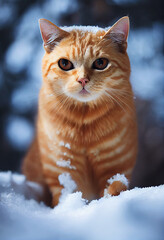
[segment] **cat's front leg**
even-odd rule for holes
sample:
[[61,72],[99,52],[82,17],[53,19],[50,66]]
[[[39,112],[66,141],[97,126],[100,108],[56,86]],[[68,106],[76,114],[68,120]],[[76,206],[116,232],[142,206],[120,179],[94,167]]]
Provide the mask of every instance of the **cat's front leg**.
[[58,179],[57,179],[53,181],[50,180],[50,178],[47,178],[47,184],[50,191],[52,197],[51,206],[52,207],[57,206],[60,201],[61,193],[62,195],[63,186],[60,186],[59,181],[58,183]]
[[108,184],[104,191],[104,194],[105,196],[109,194],[109,195],[114,196],[115,196],[119,195],[122,191],[126,191],[128,189],[129,183],[128,179],[126,178],[124,174],[117,174],[115,175],[111,178],[107,180],[107,184]]
[[69,193],[73,193],[77,188],[77,186],[75,182],[72,177],[71,171],[67,170],[66,167],[62,168],[63,167],[59,167],[57,172],[52,173],[52,170],[55,170],[55,168],[53,168],[47,172],[46,168],[44,171],[45,173],[45,179],[51,193],[52,197],[52,207],[56,206],[57,204],[66,198],[66,197]]

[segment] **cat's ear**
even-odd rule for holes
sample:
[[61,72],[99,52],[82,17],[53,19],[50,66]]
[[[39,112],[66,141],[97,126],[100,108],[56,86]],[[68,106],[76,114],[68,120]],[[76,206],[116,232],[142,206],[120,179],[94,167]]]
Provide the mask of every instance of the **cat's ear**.
[[69,34],[69,33],[61,29],[54,24],[49,21],[45,19],[39,19],[39,21],[40,29],[42,37],[44,43],[44,47],[46,51],[46,52],[50,53],[59,42],[64,38],[70,35]]
[[120,19],[105,33],[104,37],[107,38],[111,39],[113,42],[118,44],[119,49],[121,52],[125,52],[127,47],[127,41],[129,30],[130,23],[129,22],[129,16],[128,18],[127,16]]

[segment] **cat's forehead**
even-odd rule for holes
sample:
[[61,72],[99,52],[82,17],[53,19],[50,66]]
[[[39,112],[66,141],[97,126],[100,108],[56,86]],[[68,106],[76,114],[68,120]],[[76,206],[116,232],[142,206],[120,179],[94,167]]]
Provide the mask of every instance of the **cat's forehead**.
[[53,56],[53,59],[60,58],[66,58],[80,62],[82,62],[87,61],[85,62],[91,61],[101,55],[107,54],[106,49],[106,44],[103,38],[109,28],[103,28],[96,26],[71,26],[69,27],[61,27],[59,28],[63,30],[70,33],[66,38],[63,38],[61,42],[59,42],[52,52],[51,56]]
[[88,37],[91,40],[98,40],[105,34],[107,29],[106,28],[102,28],[97,26],[72,26],[68,27],[63,27],[63,31],[64,30],[68,32],[73,36],[76,38],[76,42],[78,40],[83,41],[83,40],[85,41]]
[[97,55],[98,51],[100,54],[100,49],[102,48],[101,44],[102,40],[103,37],[106,32],[106,28],[102,28],[97,26],[72,26],[68,27],[62,27],[63,30],[68,32],[70,33],[70,37],[69,37],[64,41],[62,41],[61,49],[67,52],[67,55],[71,55],[75,58],[76,57],[80,58],[80,55],[84,57],[90,57],[90,55]]

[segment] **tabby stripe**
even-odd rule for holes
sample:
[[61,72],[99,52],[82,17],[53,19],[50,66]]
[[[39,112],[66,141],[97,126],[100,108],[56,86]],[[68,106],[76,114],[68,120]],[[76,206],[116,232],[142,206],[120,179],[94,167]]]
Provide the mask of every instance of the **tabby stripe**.
[[129,151],[124,155],[122,157],[118,156],[114,158],[106,160],[106,163],[105,161],[103,162],[99,161],[101,162],[98,162],[97,167],[99,170],[100,172],[101,170],[101,168],[106,169],[109,167],[110,168],[116,165],[118,165],[123,162],[130,158],[134,155],[134,150],[136,149],[131,149],[133,150]]
[[41,147],[40,149],[42,154],[45,154],[43,155],[47,154],[48,150],[45,148]]
[[49,186],[57,185],[56,186],[59,184],[58,175],[56,175],[56,178],[49,178],[49,176],[46,176],[46,182],[48,185]]
[[65,156],[59,158],[58,159],[55,163],[58,161],[59,161],[59,162],[63,160],[66,161],[70,161],[70,163],[71,165],[76,167],[77,168],[81,168],[85,165],[84,164],[82,160],[84,159],[82,159],[79,161],[78,162],[76,157],[75,159],[68,158]]
[[73,47],[70,49],[72,50],[71,55],[72,53],[72,58],[75,58],[75,48]]
[[83,153],[79,153],[75,152],[72,150],[66,150],[66,148],[64,147],[60,147],[61,152],[64,152],[62,153],[66,152],[67,154],[68,155],[64,155],[61,153],[57,155],[59,157],[57,158],[62,157],[64,156],[65,157],[69,156],[67,157],[69,158],[73,158],[78,160],[81,161],[84,155],[84,151]]
[[94,146],[93,150],[94,149],[97,148],[101,150],[111,147],[113,147],[117,145],[121,140],[123,138],[127,131],[127,128],[123,127],[125,128],[121,129],[123,130],[118,133],[115,132],[115,135],[117,136],[113,136],[112,140],[110,137],[110,132],[109,135],[105,136],[101,139],[100,140],[100,141],[95,143]]
[[[77,153],[77,148],[74,147],[74,148],[75,149],[71,148],[70,149],[64,146],[60,146],[60,150],[64,152],[66,152],[71,155],[78,157],[83,155],[84,153],[84,149],[82,146],[80,149],[79,148]],[[64,143],[67,143],[68,142],[66,138],[63,139]]]
[[[109,147],[109,143],[108,145],[109,141],[110,143],[115,139],[119,137],[123,137],[126,132],[124,132],[128,129],[124,130],[126,128],[121,125],[122,126],[114,126],[109,129],[111,130],[107,130],[103,135],[103,136],[100,137],[99,140],[94,142],[90,144],[89,149],[90,150],[97,148],[99,148],[103,149]],[[106,127],[107,123],[106,125],[104,121],[104,124]]]
[[[66,165],[66,167],[63,167],[56,165],[56,162],[53,163],[47,159],[44,159],[43,166],[44,171],[48,172],[46,171],[48,170],[52,172],[61,173],[65,172],[63,171],[69,172],[73,169],[69,169]],[[79,168],[77,165],[77,163],[75,163],[76,171],[76,173],[81,174],[79,175],[83,176],[83,172],[84,166],[81,165]],[[70,163],[74,165],[72,162]],[[74,169],[73,170],[74,172]]]
[[63,188],[63,186],[59,186],[61,185],[57,186],[51,186],[50,189],[53,196],[53,202],[54,200],[56,205],[57,204],[61,195],[61,192]]
[[[75,159],[68,159],[70,158],[66,159],[63,158],[63,160],[68,161],[72,162],[71,163],[71,165],[75,166],[77,168],[83,168],[84,164],[84,160],[83,162],[84,158],[80,160],[82,161],[77,161],[76,157]],[[59,159],[59,161],[62,161],[62,159]]]
[[[73,155],[69,156],[60,154],[60,155],[55,156],[52,154],[48,154],[47,157],[52,160],[53,163],[56,163],[58,161],[62,161],[63,160],[67,161],[70,160],[72,165],[75,161],[75,166],[76,164],[79,165],[81,168],[82,162],[81,164],[82,160],[82,156],[81,158],[74,157]],[[73,158],[74,159],[71,158],[72,156]]]
[[118,75],[120,76],[111,76],[112,81],[113,80],[117,80],[121,79],[121,80],[125,77],[122,75]]
[[51,190],[54,195],[55,194],[60,192],[63,188],[64,187],[59,184],[59,186],[55,186],[53,187],[52,185]]
[[54,163],[51,159],[45,158],[42,160],[43,164],[47,164],[54,165]]
[[[59,202],[59,201],[61,194],[61,190],[63,189],[61,189],[58,191],[56,190],[53,195],[52,205],[54,206],[58,204]],[[53,194],[53,191],[52,192]]]
[[59,169],[59,170],[55,172],[48,169],[44,169],[44,174],[46,177],[47,175],[49,179],[50,178],[54,179],[52,178],[56,179],[56,175],[57,177],[58,175],[63,173],[65,171],[61,171],[61,169]]
[[77,158],[74,160],[73,160],[69,158],[66,157],[68,156],[63,156],[62,160],[60,156],[60,158],[58,157],[53,156],[52,154],[48,154],[47,156],[48,157],[43,159],[43,163],[44,165],[47,164],[53,167],[55,167],[59,169],[59,168],[62,169],[60,168],[66,169],[70,169],[67,167],[62,167],[55,164],[57,163],[55,162],[64,160],[66,161],[70,160],[72,166],[73,164],[79,172],[81,171],[77,169],[82,169],[84,166],[83,160],[82,162],[80,158],[80,161],[77,162]]
[[49,65],[47,70],[46,71],[44,75],[44,77],[47,77],[48,74],[52,65],[54,65],[58,62],[56,61],[54,62],[53,62]]
[[94,56],[93,51],[93,47],[91,45],[90,50],[90,55],[92,59]]
[[77,175],[77,177],[82,177],[83,179],[84,170],[83,172],[84,167],[82,168],[76,168],[76,170],[71,174]]
[[118,173],[122,173],[121,172],[123,173],[128,169],[131,167],[131,169],[134,165],[134,160],[133,162],[131,158],[129,159],[125,162],[121,163],[121,164],[116,166],[112,169],[108,169],[100,176],[98,184],[99,184],[100,190],[101,188],[105,188],[105,187],[107,184],[107,180],[111,178],[113,176]]
[[129,156],[128,158],[124,159],[124,161],[122,161],[118,164],[119,163],[115,164],[112,164],[114,165],[109,167],[109,168],[107,167],[104,172],[103,170],[100,174],[104,176],[108,175],[109,174],[113,176],[114,175],[117,173],[123,172],[134,166],[134,163],[133,156]]
[[43,167],[46,172],[47,172],[48,169],[49,171],[58,173],[60,173],[58,172],[63,173],[63,170],[62,169],[51,164],[45,163],[43,163]]
[[133,142],[131,142],[125,145],[120,145],[124,147],[120,149],[122,150],[119,149],[118,151],[118,148],[115,148],[115,151],[111,151],[113,152],[110,151],[108,154],[104,154],[104,156],[100,153],[96,162],[98,163],[96,164],[104,164],[106,162],[111,162],[116,159],[117,159],[121,156],[126,154],[132,150],[130,149],[134,149],[135,147]]
[[122,172],[120,172],[126,176],[128,176],[132,174],[133,170],[133,168],[129,168],[129,169]]
[[107,154],[110,152],[115,152],[116,151],[117,153],[117,149],[122,148],[122,146],[125,146],[121,143],[123,142],[121,140],[118,144],[113,146],[114,147],[109,146],[105,149],[99,149],[99,156]]
[[57,161],[56,155],[55,157],[53,154],[47,154],[47,157],[52,160],[53,163]]
[[119,67],[122,71],[125,71],[125,69],[120,65],[121,64],[114,60],[111,61],[116,64],[118,68]]
[[49,183],[48,182],[48,186],[51,187],[49,188],[56,187],[60,186],[59,180],[57,183],[57,181],[55,182],[51,181],[53,182]]
[[109,149],[109,148],[105,150],[107,151],[103,152],[100,152],[97,158],[97,161],[101,161],[106,159],[119,155],[117,154],[121,154],[124,149],[127,148],[127,145],[124,144],[124,146],[121,141],[121,145],[116,147],[114,150]]

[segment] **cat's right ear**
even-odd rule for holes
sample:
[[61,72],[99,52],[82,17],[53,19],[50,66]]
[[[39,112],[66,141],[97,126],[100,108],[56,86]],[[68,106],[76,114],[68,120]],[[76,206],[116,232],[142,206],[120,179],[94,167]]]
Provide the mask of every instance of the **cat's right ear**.
[[61,29],[54,24],[49,21],[45,19],[39,19],[40,30],[41,32],[42,38],[44,43],[44,47],[47,53],[50,53],[59,42],[64,38],[70,35],[69,34],[69,33]]
[[117,44],[119,51],[123,52],[123,54],[126,50],[127,46],[127,41],[129,30],[129,17],[127,16],[120,18],[105,34],[103,38],[110,39],[115,43]]

